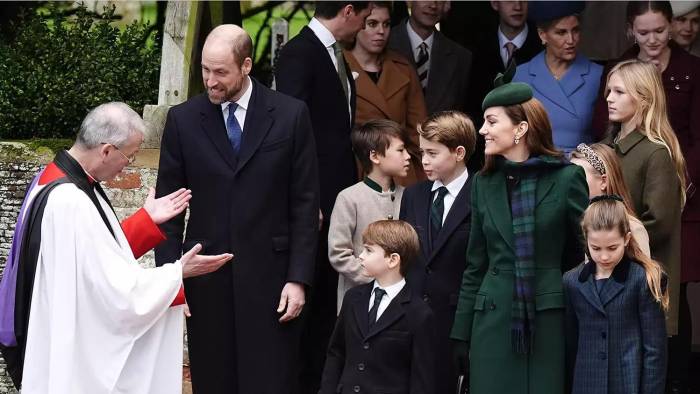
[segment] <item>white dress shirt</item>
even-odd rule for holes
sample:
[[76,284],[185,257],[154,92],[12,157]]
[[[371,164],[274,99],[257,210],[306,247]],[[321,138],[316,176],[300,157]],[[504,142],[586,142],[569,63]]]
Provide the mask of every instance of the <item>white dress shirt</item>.
[[428,64],[432,61],[432,57],[430,55],[433,45],[435,33],[434,32],[428,37],[424,40],[415,32],[411,26],[409,21],[407,21],[407,30],[408,36],[413,52],[414,57],[414,61],[417,59],[420,51],[420,45],[424,42],[426,43],[429,56]]
[[512,42],[515,46],[514,51],[522,47],[526,40],[529,31],[527,23],[525,24],[523,29],[517,36],[510,40],[505,36],[501,30],[500,25],[498,31],[498,37],[500,48],[500,53],[502,60],[503,64],[507,67],[508,56],[508,52],[506,46],[507,42]]
[[[338,70],[338,64],[333,46],[337,42],[335,38],[328,28],[322,24],[319,20],[313,17],[309,23],[308,26],[314,33],[325,47],[337,72]],[[351,89],[350,82],[346,80],[348,96],[347,98],[348,106],[348,111],[352,120],[351,106],[350,108],[351,94]],[[348,66],[346,69],[348,78],[352,78],[352,72]]]
[[[386,295],[381,299],[377,312],[376,319],[378,320],[382,314],[387,308],[391,301],[398,295],[405,285],[406,283],[405,279],[402,280],[390,286],[381,288],[386,291]],[[377,281],[375,279],[371,295],[369,300],[368,313],[371,309],[373,305],[375,296],[374,289],[380,287]]]
[[[252,80],[247,76],[248,83],[248,87],[241,97],[236,101],[237,107],[234,114],[238,122],[242,133],[244,128],[245,119],[250,100],[252,93]],[[229,113],[229,105],[231,104],[230,100],[225,102],[221,103],[223,117],[224,119],[224,124],[227,124]]]
[[447,187],[448,192],[444,198],[444,210],[442,220],[443,225],[448,214],[450,209],[459,193],[468,180],[468,170],[465,168],[464,172],[448,184],[444,185],[439,179],[434,182],[431,190],[434,194],[433,201],[437,198],[437,193],[434,193],[437,189],[443,186]]

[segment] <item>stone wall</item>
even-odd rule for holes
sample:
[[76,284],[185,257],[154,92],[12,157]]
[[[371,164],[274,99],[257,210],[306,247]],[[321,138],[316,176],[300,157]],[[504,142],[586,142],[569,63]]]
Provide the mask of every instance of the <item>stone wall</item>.
[[[17,217],[27,188],[33,177],[41,168],[53,158],[53,153],[46,148],[30,149],[26,145],[19,143],[0,142],[0,279],[5,267]],[[154,149],[148,149],[140,151],[135,162],[112,181],[105,184],[105,190],[119,218],[123,219],[134,212],[142,206],[148,192],[148,188],[154,186],[157,174],[158,150]],[[5,363],[0,356],[0,394],[11,393],[15,392],[5,369]],[[141,258],[139,262],[144,266],[152,266],[154,261],[152,251]]]

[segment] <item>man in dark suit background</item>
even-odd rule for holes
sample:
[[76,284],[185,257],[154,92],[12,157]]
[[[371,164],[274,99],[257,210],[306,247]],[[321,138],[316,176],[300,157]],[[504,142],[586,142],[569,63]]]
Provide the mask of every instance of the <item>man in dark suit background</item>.
[[329,219],[337,194],[358,181],[350,138],[355,112],[355,84],[349,67],[342,54],[342,44],[353,42],[355,36],[364,26],[364,21],[371,11],[369,2],[347,2],[317,2],[314,17],[300,33],[286,44],[280,52],[275,74],[276,90],[303,100],[309,108],[317,148],[320,182],[320,215],[322,223],[317,252],[314,286],[307,309],[303,339],[302,380],[302,393],[316,393],[324,363],[326,347],[334,326],[336,315],[337,272],[331,268],[327,255],[327,244]]
[[[498,13],[498,25],[483,32],[473,48],[474,61],[468,101],[468,111],[478,128],[483,123],[481,105],[486,94],[492,90],[494,80],[497,74],[504,72],[508,61],[512,59],[518,64],[527,62],[543,49],[535,25],[527,23],[528,13],[528,5],[526,1],[491,1],[491,8]],[[480,169],[484,160],[484,138],[479,135],[477,141],[477,147],[473,156],[470,161],[470,170]]]
[[163,225],[168,239],[156,249],[156,264],[168,263],[180,257],[182,250],[201,242],[204,253],[213,254],[232,251],[237,262],[209,275],[185,280],[185,291],[191,314],[187,322],[193,389],[195,393],[273,394],[298,392],[297,360],[302,326],[298,317],[305,301],[306,287],[312,284],[318,229],[319,194],[316,154],[308,110],[303,102],[272,91],[248,76],[252,65],[252,41],[246,32],[236,25],[220,25],[209,34],[202,50],[202,75],[207,92],[169,110],[163,135],[156,193],[161,196],[183,187],[193,190],[189,220],[183,242],[184,214]]
[[392,29],[389,40],[389,48],[397,51],[412,62],[416,69],[424,89],[426,105],[429,115],[436,112],[446,110],[457,110],[464,111],[467,103],[468,83],[472,61],[472,55],[470,51],[462,47],[438,31],[435,26],[446,13],[448,2],[432,1],[415,1],[410,3],[411,11],[411,16]]

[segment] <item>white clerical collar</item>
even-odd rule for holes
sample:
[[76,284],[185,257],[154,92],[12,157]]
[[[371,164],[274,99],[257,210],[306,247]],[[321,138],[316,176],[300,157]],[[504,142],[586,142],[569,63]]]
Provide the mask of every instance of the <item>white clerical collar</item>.
[[525,24],[523,30],[510,41],[503,33],[499,24],[498,33],[499,45],[502,50],[507,43],[512,42],[516,47],[516,49],[520,49],[524,44],[526,40],[529,31],[527,23]]
[[445,186],[451,196],[456,197],[459,193],[466,182],[468,178],[468,170],[465,168],[462,174],[461,174],[456,178],[446,185],[445,185],[439,180],[434,181],[431,191],[435,191],[440,187]]
[[[243,94],[235,103],[242,109],[247,111],[252,93],[253,83],[249,76],[246,76],[248,82],[248,86],[246,90]],[[228,106],[231,102],[226,100],[225,102],[221,103],[222,112],[225,111]]]
[[331,47],[336,41],[334,36],[328,28],[320,22],[317,18],[313,17],[308,24],[308,26],[314,33],[319,39],[323,45],[327,48]]
[[375,289],[379,287],[386,291],[389,300],[391,300],[397,296],[398,294],[403,288],[406,283],[405,279],[402,278],[400,281],[392,285],[385,287],[381,287],[375,279],[372,291],[373,293]]
[[419,47],[421,43],[425,42],[428,48],[429,52],[432,48],[435,34],[432,32],[429,37],[424,40],[415,32],[410,24],[410,20],[406,22],[407,27],[407,31],[410,43],[413,51],[415,52],[418,47]]

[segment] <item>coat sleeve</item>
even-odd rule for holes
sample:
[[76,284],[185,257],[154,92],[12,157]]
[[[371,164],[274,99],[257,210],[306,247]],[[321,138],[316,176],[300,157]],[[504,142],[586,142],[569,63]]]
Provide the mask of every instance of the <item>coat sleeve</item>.
[[479,208],[480,201],[479,190],[479,183],[481,176],[477,174],[473,181],[471,198],[472,206],[472,212],[470,236],[468,244],[466,259],[467,259],[466,266],[463,276],[455,318],[450,337],[453,339],[470,342],[471,338],[471,332],[474,313],[474,307],[477,290],[480,287],[489,264],[486,239],[483,230],[483,219],[482,214]]
[[346,349],[345,348],[345,327],[346,321],[350,321],[353,319],[348,319],[346,315],[351,312],[348,299],[353,297],[345,297],[334,329],[329,342],[324,369],[322,374],[319,394],[333,394],[337,393],[337,387],[341,379],[345,362]]
[[583,168],[578,166],[573,166],[573,176],[568,180],[567,205],[568,235],[566,242],[566,249],[564,258],[562,262],[562,271],[565,272],[575,267],[584,260],[584,254],[583,239],[580,222],[583,214],[588,205],[589,199],[589,193],[588,186]]
[[131,248],[135,258],[139,258],[165,239],[165,236],[143,207],[132,215],[122,221],[121,226]]
[[664,313],[659,304],[653,297],[651,293],[644,277],[642,277],[638,296],[638,308],[640,316],[641,334],[642,360],[641,382],[640,393],[645,394],[664,393],[667,359],[667,342],[665,320]]
[[[649,234],[651,250],[655,250],[658,245],[664,245],[668,243],[672,234],[679,229],[674,228],[678,223],[678,219],[681,215],[680,198],[680,182],[668,151],[664,147],[654,151],[648,159],[642,196],[642,211],[639,216]],[[662,264],[670,263],[663,260]]]
[[290,256],[287,277],[287,281],[300,283],[311,286],[313,281],[319,222],[318,218],[319,206],[319,178],[315,143],[307,106],[301,103],[295,122],[292,163],[290,167],[291,179],[289,186],[290,221],[289,225],[290,247]]
[[413,337],[411,352],[411,366],[409,394],[431,394],[435,393],[436,381],[436,365],[437,359],[435,349],[435,340],[436,336],[434,315],[429,310],[417,325]]
[[[181,188],[187,188],[187,183],[181,150],[180,133],[174,113],[170,110],[167,117],[161,144],[160,156],[156,187],[156,197],[161,197],[169,194]],[[165,234],[166,240],[155,247],[155,260],[157,266],[173,262],[181,257],[185,212],[162,224],[161,227]]]
[[349,280],[354,284],[359,284],[368,283],[372,279],[363,274],[363,270],[358,258],[360,251],[355,251],[353,241],[354,235],[357,230],[357,213],[358,208],[355,203],[348,198],[345,193],[341,192],[338,196],[330,218],[330,224],[328,236],[328,256],[331,266],[339,273]]

